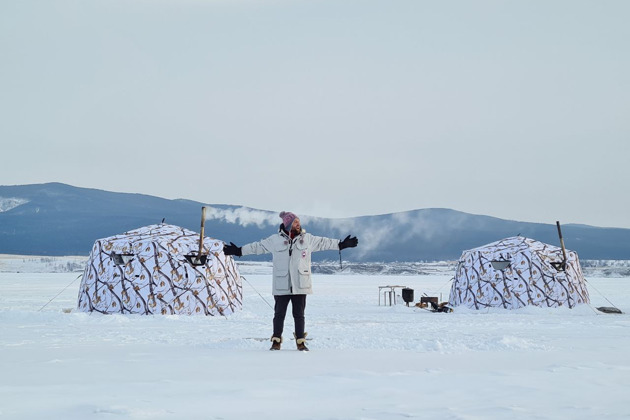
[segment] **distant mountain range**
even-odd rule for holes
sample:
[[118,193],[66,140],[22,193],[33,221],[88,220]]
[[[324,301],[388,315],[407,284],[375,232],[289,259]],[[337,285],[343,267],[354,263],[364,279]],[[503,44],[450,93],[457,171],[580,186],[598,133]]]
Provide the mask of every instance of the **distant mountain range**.
[[[96,239],[118,234],[139,227],[164,221],[199,232],[201,209],[205,204],[208,208],[205,230],[207,236],[240,245],[266,237],[277,230],[280,220],[276,212],[226,205],[206,204],[184,199],[170,200],[146,195],[110,192],[101,190],[80,188],[58,183],[0,187],[0,253],[35,255],[87,255]],[[312,234],[343,239],[348,233],[359,237],[359,247],[343,251],[343,260],[362,262],[423,261],[453,260],[459,258],[463,250],[473,248],[510,236],[521,235],[559,246],[555,222],[540,224],[505,220],[487,216],[469,214],[449,209],[421,209],[400,213],[339,219],[331,219],[301,215],[303,227]],[[630,260],[630,229],[597,227],[567,224],[562,226],[565,245],[578,253],[581,259],[605,259]],[[317,260],[334,260],[340,257],[334,250],[314,254]],[[246,257],[256,260],[267,260],[270,256]]]

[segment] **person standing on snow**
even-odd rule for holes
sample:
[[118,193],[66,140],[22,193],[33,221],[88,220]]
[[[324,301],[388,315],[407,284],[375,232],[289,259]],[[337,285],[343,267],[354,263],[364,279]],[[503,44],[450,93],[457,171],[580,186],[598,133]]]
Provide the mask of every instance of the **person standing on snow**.
[[278,233],[260,241],[247,244],[239,248],[233,243],[224,246],[224,254],[240,256],[245,255],[271,253],[273,262],[273,283],[272,290],[275,301],[272,342],[271,350],[280,350],[285,318],[289,302],[291,302],[295,328],[294,335],[298,350],[307,352],[304,314],[307,294],[312,294],[311,271],[311,253],[324,250],[343,249],[349,247],[357,247],[358,239],[349,235],[342,241],[335,239],[315,236],[307,233],[302,229],[299,218],[293,213],[283,211],[279,215],[282,220]]

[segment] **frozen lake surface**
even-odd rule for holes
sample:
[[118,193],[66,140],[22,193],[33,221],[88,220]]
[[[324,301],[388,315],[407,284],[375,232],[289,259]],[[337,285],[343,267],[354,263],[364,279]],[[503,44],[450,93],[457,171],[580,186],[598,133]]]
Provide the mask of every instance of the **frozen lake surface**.
[[[592,304],[573,309],[528,308],[511,312],[500,310],[477,312],[462,309],[445,315],[403,305],[379,306],[378,285],[398,284],[413,288],[417,302],[421,293],[448,298],[449,274],[402,276],[370,275],[314,275],[314,294],[308,297],[306,313],[310,352],[297,352],[291,339],[292,319],[287,317],[283,349],[279,352],[268,352],[273,312],[268,266],[243,266],[244,310],[230,317],[105,315],[74,312],[79,284],[78,273],[0,273],[0,419],[17,419],[391,419],[404,418],[477,419],[620,419],[630,417],[627,395],[630,389],[630,278],[588,278]],[[611,305],[604,296],[626,313],[622,315],[604,315],[592,308]]]

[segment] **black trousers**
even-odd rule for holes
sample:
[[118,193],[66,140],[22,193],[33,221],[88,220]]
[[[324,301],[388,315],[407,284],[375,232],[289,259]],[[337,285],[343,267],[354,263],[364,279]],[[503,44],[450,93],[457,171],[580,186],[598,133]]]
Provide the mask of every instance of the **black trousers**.
[[306,294],[299,294],[297,295],[284,295],[274,296],[275,302],[273,325],[273,337],[282,337],[284,327],[284,323],[289,302],[292,304],[292,311],[295,327],[295,333],[297,338],[304,338],[305,320],[304,313],[306,305]]

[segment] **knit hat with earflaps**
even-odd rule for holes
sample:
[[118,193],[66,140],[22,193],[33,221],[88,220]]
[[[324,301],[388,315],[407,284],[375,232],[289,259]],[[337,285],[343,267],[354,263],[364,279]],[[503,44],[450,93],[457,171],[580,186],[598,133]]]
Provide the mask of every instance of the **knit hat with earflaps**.
[[288,232],[290,231],[293,223],[296,218],[298,218],[294,213],[290,212],[284,212],[284,211],[279,214],[279,217],[282,219],[285,230]]

